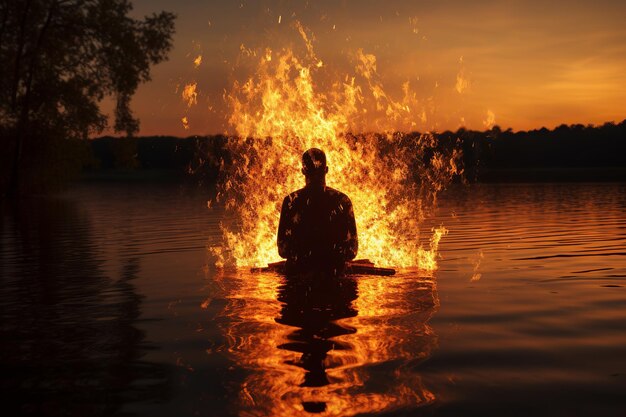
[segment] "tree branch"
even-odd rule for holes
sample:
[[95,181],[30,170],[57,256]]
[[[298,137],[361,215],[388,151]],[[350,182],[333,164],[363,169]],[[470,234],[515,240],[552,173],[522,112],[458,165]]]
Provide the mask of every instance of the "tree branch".
[[13,85],[11,98],[11,108],[13,112],[17,112],[17,102],[20,77],[20,66],[25,44],[25,40],[26,24],[28,15],[32,1],[31,0],[27,0],[20,24],[17,47],[16,50]]
[[9,14],[9,7],[5,4],[2,9],[2,22],[0,28],[0,45],[2,45],[2,40]]

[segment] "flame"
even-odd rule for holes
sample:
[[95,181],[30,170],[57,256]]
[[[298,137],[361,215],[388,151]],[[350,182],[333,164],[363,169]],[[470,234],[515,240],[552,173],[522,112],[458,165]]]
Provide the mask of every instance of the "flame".
[[202,55],[198,55],[194,60],[194,67],[197,68],[201,65],[202,61]]
[[494,112],[490,110],[487,110],[487,115],[486,120],[483,121],[483,125],[484,125],[486,129],[490,129],[494,126],[496,121]]
[[418,264],[421,268],[429,271],[433,271],[437,269],[437,259],[439,243],[442,237],[448,233],[448,230],[442,226],[433,230],[433,234],[430,240],[430,248],[427,250],[420,246],[417,253],[418,259]]
[[181,121],[184,129],[187,130],[189,129],[189,122],[187,117],[185,116],[181,118]]
[[[262,265],[279,260],[276,245],[276,234],[282,198],[305,185],[300,170],[302,152],[315,146],[326,152],[329,167],[327,185],[346,193],[353,201],[359,237],[359,258],[368,258],[378,264],[400,267],[417,266],[430,270],[436,269],[437,244],[446,231],[442,228],[435,230],[427,250],[422,245],[430,236],[420,236],[419,226],[441,189],[462,170],[458,169],[459,150],[440,150],[436,138],[428,134],[407,134],[396,132],[398,128],[414,129],[420,119],[426,121],[426,104],[420,101],[408,82],[402,84],[402,92],[397,98],[386,89],[378,72],[376,57],[359,48],[353,56],[355,73],[338,76],[316,56],[313,46],[314,37],[297,21],[293,26],[301,38],[304,48],[300,54],[291,48],[256,52],[241,46],[242,55],[257,60],[255,73],[233,83],[231,91],[225,95],[230,109],[229,122],[239,136],[229,138],[228,146],[234,159],[219,186],[218,200],[223,201],[232,218],[222,224],[224,244],[213,249],[218,265],[234,264],[238,266]],[[352,133],[369,131],[385,133]]]
[[417,16],[413,16],[415,17],[409,17],[409,23],[411,27],[413,33],[417,35],[418,33],[419,35],[418,20],[419,20]]
[[460,94],[462,94],[468,89],[469,85],[469,81],[466,79],[465,74],[465,69],[463,65],[463,57],[461,56],[459,60],[461,67],[456,77],[456,82],[455,87],[456,91]]
[[185,85],[185,86],[182,93],[182,97],[185,102],[186,102],[188,107],[190,107],[193,105],[197,104],[197,95],[198,95],[196,91],[197,83],[192,83]]

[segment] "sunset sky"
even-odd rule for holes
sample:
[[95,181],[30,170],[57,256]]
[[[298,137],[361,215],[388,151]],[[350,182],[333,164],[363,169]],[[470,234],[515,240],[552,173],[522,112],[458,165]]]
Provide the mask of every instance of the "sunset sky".
[[[314,36],[313,48],[326,69],[339,78],[354,71],[357,50],[375,56],[379,79],[390,96],[400,97],[402,84],[408,81],[420,104],[429,111],[427,117],[418,124],[418,130],[455,130],[461,126],[482,130],[494,124],[516,130],[556,126],[562,123],[599,124],[608,121],[622,121],[626,115],[626,2],[602,0],[588,1],[543,0],[477,1],[448,0],[444,1],[248,1],[135,0],[134,16],[142,16],[162,9],[178,14],[174,44],[169,60],[153,68],[152,81],[140,87],[133,101],[133,108],[141,123],[140,135],[170,135],[183,136],[233,132],[227,121],[230,110],[221,96],[232,89],[234,79],[244,79],[254,74],[254,61],[242,58],[242,48],[260,53],[265,49],[298,48],[296,20]],[[187,83],[197,83],[197,103],[189,107],[181,97],[182,89]],[[194,61],[200,54],[203,60],[197,68]],[[188,130],[180,121],[187,116]],[[325,92],[321,82],[318,91]]]

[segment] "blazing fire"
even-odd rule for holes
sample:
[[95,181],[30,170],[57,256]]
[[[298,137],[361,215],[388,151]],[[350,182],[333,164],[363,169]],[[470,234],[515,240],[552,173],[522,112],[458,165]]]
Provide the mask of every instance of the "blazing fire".
[[465,74],[465,69],[463,65],[463,57],[460,57],[459,62],[461,66],[456,78],[456,82],[455,87],[456,91],[460,94],[462,94],[467,90],[469,86],[469,82],[466,77]]
[[197,104],[197,97],[198,95],[196,90],[197,86],[197,83],[191,83],[184,86],[182,93],[182,98],[187,104],[189,108],[193,105]]
[[486,118],[483,122],[483,126],[484,125],[486,129],[490,129],[494,126],[496,121],[494,112],[490,110],[487,110]]
[[[442,226],[425,235],[420,233],[420,226],[437,196],[454,175],[460,174],[458,150],[441,150],[434,135],[397,133],[397,129],[414,130],[417,121],[426,119],[427,100],[420,101],[407,81],[397,98],[386,90],[377,70],[376,57],[360,49],[353,55],[354,73],[337,75],[315,53],[312,35],[296,22],[295,27],[303,45],[301,54],[292,48],[273,50],[269,48],[245,56],[255,60],[256,72],[245,79],[235,81],[230,92],[224,94],[230,108],[229,123],[238,134],[227,143],[233,157],[231,168],[225,168],[217,199],[225,204],[231,220],[223,222],[224,244],[212,249],[217,258],[217,265],[258,266],[279,260],[276,245],[276,235],[281,201],[286,195],[304,185],[300,157],[307,148],[316,147],[326,152],[329,167],[327,185],[346,193],[353,202],[359,238],[359,258],[367,258],[379,265],[402,267],[416,266],[428,270],[436,269],[438,243],[446,231]],[[384,133],[354,133],[369,131]]]

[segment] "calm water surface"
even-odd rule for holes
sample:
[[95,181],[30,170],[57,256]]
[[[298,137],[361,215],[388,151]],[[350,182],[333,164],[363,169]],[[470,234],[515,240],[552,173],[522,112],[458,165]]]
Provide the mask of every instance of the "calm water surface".
[[514,416],[626,416],[626,184],[536,185],[487,185],[451,190],[442,196],[432,225],[444,224],[450,231],[441,244],[440,270],[430,275],[407,269],[393,277],[351,277],[332,282],[287,282],[277,275],[215,269],[206,248],[218,241],[222,210],[206,208],[207,194],[170,186],[82,185],[59,197],[34,199],[17,207],[4,205],[0,227],[1,389],[5,395],[3,415],[274,416],[301,415]]

